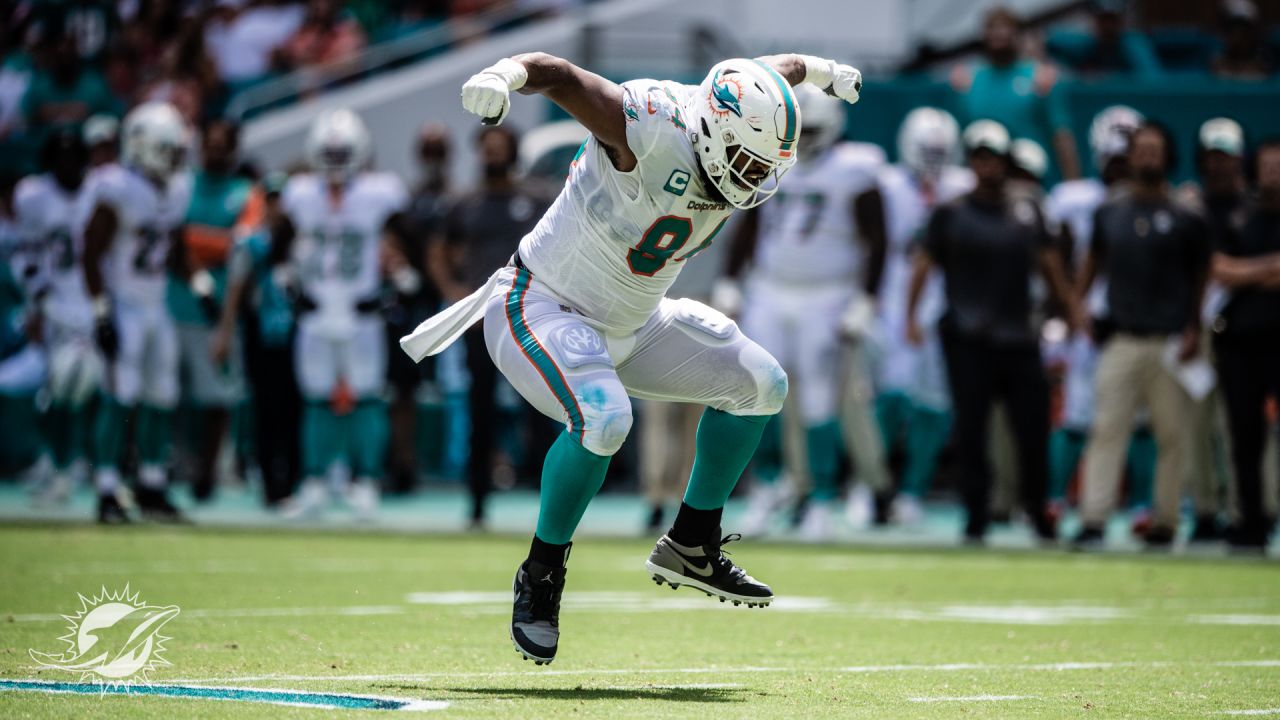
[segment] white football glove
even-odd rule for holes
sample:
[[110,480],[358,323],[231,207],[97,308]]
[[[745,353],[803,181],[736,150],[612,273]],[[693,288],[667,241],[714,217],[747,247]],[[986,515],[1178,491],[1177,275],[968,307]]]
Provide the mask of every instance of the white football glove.
[[820,58],[813,56],[801,55],[806,67],[806,76],[804,81],[814,85],[828,94],[852,104],[858,102],[862,83],[861,72],[849,65],[837,63],[833,60]]
[[480,116],[485,125],[498,125],[504,120],[510,109],[509,93],[524,86],[527,79],[527,71],[521,63],[505,57],[497,63],[474,75],[464,83],[461,93],[462,107],[467,111]]

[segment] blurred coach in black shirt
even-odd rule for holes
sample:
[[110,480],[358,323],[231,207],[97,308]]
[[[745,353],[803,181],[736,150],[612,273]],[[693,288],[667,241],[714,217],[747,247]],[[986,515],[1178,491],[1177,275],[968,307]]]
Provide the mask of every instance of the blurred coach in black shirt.
[[1008,182],[1010,139],[1006,129],[991,120],[975,121],[964,133],[965,146],[977,183],[974,191],[938,208],[931,219],[913,270],[908,301],[908,340],[917,345],[924,339],[915,314],[925,282],[933,266],[940,269],[945,279],[947,311],[940,325],[954,405],[963,497],[967,510],[966,541],[981,542],[989,522],[988,420],[994,397],[1003,398],[1015,433],[1023,505],[1040,540],[1053,540],[1056,530],[1045,513],[1049,411],[1048,387],[1039,351],[1039,329],[1033,322],[1032,275],[1039,270],[1067,312],[1073,327],[1080,316],[1065,279],[1059,255],[1052,245],[1038,206],[1026,193],[1011,193]]
[[1078,547],[1100,544],[1106,521],[1115,504],[1129,435],[1136,411],[1144,404],[1149,410],[1158,448],[1153,523],[1145,538],[1150,546],[1166,546],[1172,541],[1179,519],[1179,503],[1188,443],[1183,427],[1190,415],[1190,399],[1176,378],[1167,354],[1174,343],[1178,362],[1185,362],[1197,355],[1200,338],[1200,318],[1211,244],[1209,226],[1200,216],[1171,201],[1166,173],[1173,165],[1173,143],[1163,127],[1149,122],[1135,130],[1130,139],[1129,159],[1132,175],[1130,191],[1101,205],[1095,214],[1093,240],[1078,287],[1085,290],[1099,274],[1107,278],[1109,315],[1104,325],[1094,327],[1102,350],[1096,375],[1096,416],[1086,448],[1081,509],[1083,527],[1076,539]]
[[1237,549],[1260,551],[1265,548],[1273,519],[1267,518],[1262,495],[1261,463],[1267,424],[1264,406],[1268,394],[1280,401],[1280,140],[1261,145],[1257,152],[1258,198],[1247,206],[1241,225],[1218,236],[1217,252],[1213,255],[1213,272],[1215,279],[1230,290],[1230,299],[1214,323],[1216,357],[1228,414],[1241,521],[1228,538]]

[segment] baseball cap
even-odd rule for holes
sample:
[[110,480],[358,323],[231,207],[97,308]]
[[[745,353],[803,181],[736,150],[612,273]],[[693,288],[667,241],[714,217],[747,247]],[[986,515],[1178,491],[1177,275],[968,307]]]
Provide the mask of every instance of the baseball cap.
[[1009,152],[1011,144],[1010,135],[1004,126],[993,120],[977,120],[966,127],[963,133],[963,141],[967,152],[971,153],[980,149],[985,149],[1002,156]]
[[1244,156],[1244,135],[1241,126],[1235,121],[1229,118],[1219,117],[1207,121],[1201,125],[1198,136],[1201,147],[1206,150],[1218,151],[1237,157]]

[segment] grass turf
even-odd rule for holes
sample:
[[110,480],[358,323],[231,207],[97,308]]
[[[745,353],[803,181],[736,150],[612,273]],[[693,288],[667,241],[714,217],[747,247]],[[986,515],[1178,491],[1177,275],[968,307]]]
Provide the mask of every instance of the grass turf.
[[[899,551],[743,543],[730,546],[736,560],[776,589],[779,605],[765,610],[726,606],[695,592],[655,586],[642,569],[649,542],[584,539],[575,546],[562,615],[560,657],[547,669],[520,660],[507,638],[511,575],[528,547],[524,538],[216,531],[183,528],[0,527],[0,679],[78,680],[72,673],[38,669],[26,650],[58,651],[66,623],[56,616],[79,609],[78,595],[130,586],[151,604],[181,606],[181,614],[165,628],[170,665],[153,672],[151,682],[296,689],[448,701],[438,717],[818,717],[1202,717],[1230,711],[1280,709],[1280,578],[1274,563],[1241,560],[965,551]],[[0,717],[333,717],[333,710],[199,699],[55,694],[0,690]],[[387,717],[384,711],[342,711],[344,716]]]

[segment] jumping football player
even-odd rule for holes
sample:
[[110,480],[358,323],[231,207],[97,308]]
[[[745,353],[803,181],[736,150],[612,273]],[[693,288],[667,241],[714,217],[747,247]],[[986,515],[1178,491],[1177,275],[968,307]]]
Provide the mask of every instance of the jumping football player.
[[495,123],[507,116],[510,91],[545,94],[592,133],[573,162],[565,188],[511,260],[477,292],[420,325],[401,345],[416,359],[440,351],[483,315],[489,353],[513,386],[541,412],[566,423],[544,462],[540,513],[529,557],[516,571],[511,638],[522,655],[541,664],[553,660],[559,643],[558,615],[572,535],[632,424],[630,396],[707,405],[697,430],[696,457],[687,491],[671,530],[659,540],[645,567],[656,582],[688,586],[737,604],[768,605],[774,593],[726,558],[721,546],[738,536],[719,537],[722,507],[758,444],[765,423],[783,407],[788,380],[779,363],[722,314],[696,301],[667,299],[664,294],[688,260],[710,244],[734,208],[756,207],[774,194],[784,173],[794,165],[802,120],[791,85],[807,82],[848,102],[856,102],[862,81],[855,68],[810,56],[789,55],[721,61],[697,87],[649,79],[616,84],[544,52],[503,59],[469,79],[462,89],[463,108]]
[[[798,385],[797,410],[806,436],[803,451],[812,487],[799,535],[813,543],[831,539],[835,529],[832,507],[839,496],[840,422],[842,319],[876,296],[884,261],[883,222],[867,215],[868,204],[854,202],[873,186],[885,156],[876,146],[841,141],[845,126],[845,104],[807,85],[796,90],[805,126],[799,162],[774,201],[746,215],[733,244],[728,276],[735,279],[749,260],[751,264],[741,326],[774,356]],[[883,446],[871,406],[872,394],[864,373],[848,379],[866,389],[860,415],[842,424],[847,428],[860,427],[871,432],[850,433],[849,447],[858,473],[867,481],[854,488],[853,498],[864,497],[867,506],[872,499],[867,486],[879,492],[888,485]],[[779,473],[766,470],[757,474],[742,532],[754,535],[765,531],[785,492],[775,480]],[[773,421],[765,432],[781,435],[780,421]],[[780,448],[781,441],[767,443]]]
[[381,291],[384,267],[406,268],[390,237],[400,231],[408,194],[399,178],[391,174],[368,171],[373,146],[363,121],[351,110],[341,109],[322,114],[313,124],[306,141],[305,155],[313,172],[293,176],[283,190],[281,207],[297,232],[290,252],[298,276],[299,314],[294,364],[304,404],[301,436],[303,484],[297,496],[283,508],[286,516],[316,512],[328,499],[324,475],[347,447],[353,480],[345,497],[359,518],[368,519],[377,510],[388,435],[386,409],[382,400],[387,364]]
[[166,307],[167,267],[173,235],[184,218],[190,199],[190,175],[184,171],[190,140],[187,126],[172,104],[151,101],[132,110],[122,124],[122,163],[96,167],[86,180],[77,204],[76,226],[83,233],[85,282],[95,319],[95,338],[107,366],[105,399],[96,419],[94,480],[99,494],[99,520],[110,524],[128,519],[115,498],[128,418],[137,410],[132,434],[139,453],[137,500],[143,515],[168,522],[183,519],[167,497],[167,460],[173,411],[179,399],[177,337],[173,320]]

